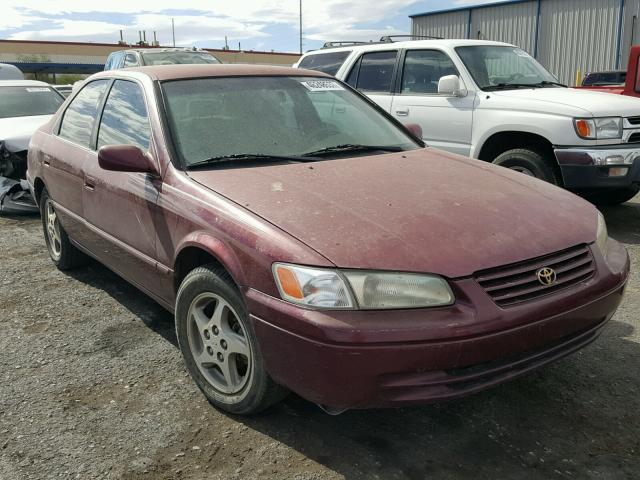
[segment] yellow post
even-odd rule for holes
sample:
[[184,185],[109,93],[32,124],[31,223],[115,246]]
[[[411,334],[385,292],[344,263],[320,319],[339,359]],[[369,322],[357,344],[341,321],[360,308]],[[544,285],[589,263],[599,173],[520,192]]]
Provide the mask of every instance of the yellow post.
[[579,68],[576,72],[575,82],[575,86],[580,86],[581,84],[582,78],[581,71]]

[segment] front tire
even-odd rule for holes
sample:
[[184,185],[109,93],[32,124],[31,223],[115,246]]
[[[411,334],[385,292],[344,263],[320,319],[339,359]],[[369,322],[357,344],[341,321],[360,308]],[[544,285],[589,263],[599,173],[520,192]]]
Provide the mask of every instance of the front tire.
[[615,206],[633,199],[640,191],[640,187],[624,187],[626,188],[610,189],[584,194],[584,198],[597,205],[608,206]]
[[45,240],[50,257],[57,268],[63,271],[71,269],[82,265],[86,262],[86,258],[82,252],[72,245],[66,232],[60,223],[55,207],[48,194],[46,188],[41,192],[40,203],[40,208]]
[[286,394],[286,390],[274,383],[266,371],[253,326],[240,293],[227,273],[210,265],[196,268],[186,276],[178,291],[176,305],[176,328],[179,345],[188,370],[197,385],[211,403],[218,408],[234,414],[253,414],[265,409],[283,398]]
[[492,163],[505,167],[547,182],[556,185],[560,185],[559,177],[556,173],[553,162],[545,156],[531,149],[522,148],[509,150],[503,153],[494,159]]

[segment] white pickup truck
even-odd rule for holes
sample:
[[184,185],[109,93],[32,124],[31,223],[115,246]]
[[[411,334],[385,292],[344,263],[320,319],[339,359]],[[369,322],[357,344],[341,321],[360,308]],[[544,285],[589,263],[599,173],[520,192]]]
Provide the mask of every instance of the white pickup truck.
[[295,66],[329,73],[365,94],[403,124],[418,124],[422,129],[423,140],[431,146],[517,170],[574,191],[597,203],[614,204],[625,202],[635,196],[640,188],[640,99],[565,87],[530,55],[514,45],[490,41],[434,39],[360,44],[356,42],[347,46],[328,45],[322,49],[306,53]]

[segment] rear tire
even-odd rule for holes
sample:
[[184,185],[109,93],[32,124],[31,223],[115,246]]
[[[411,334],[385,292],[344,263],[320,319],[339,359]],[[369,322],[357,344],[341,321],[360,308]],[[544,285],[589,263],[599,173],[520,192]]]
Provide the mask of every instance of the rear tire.
[[584,198],[597,205],[608,206],[614,206],[628,201],[634,198],[640,190],[640,187],[625,187],[627,188],[610,189],[584,194]]
[[542,154],[530,149],[522,148],[524,149],[514,149],[506,151],[494,159],[492,163],[514,170],[555,185],[561,185],[559,176],[556,173],[554,162]]
[[63,271],[71,269],[86,264],[87,258],[85,255],[72,245],[66,232],[60,223],[56,211],[55,207],[48,194],[46,187],[42,192],[40,198],[40,208],[45,240],[50,257],[57,268]]
[[272,380],[265,369],[256,334],[242,297],[228,273],[212,265],[195,268],[187,275],[180,286],[177,296],[175,317],[178,342],[188,370],[197,385],[212,405],[233,414],[251,414],[259,412],[284,398],[288,392]]

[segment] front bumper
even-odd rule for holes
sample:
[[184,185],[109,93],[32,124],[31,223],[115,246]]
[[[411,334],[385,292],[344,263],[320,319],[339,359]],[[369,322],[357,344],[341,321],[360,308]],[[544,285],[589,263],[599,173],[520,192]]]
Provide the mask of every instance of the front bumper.
[[584,283],[536,300],[505,308],[497,307],[471,277],[452,283],[458,300],[452,307],[425,310],[383,311],[317,311],[300,308],[251,289],[244,291],[267,371],[274,379],[310,401],[336,408],[388,407],[421,404],[453,399],[473,393],[509,380],[578,350],[596,339],[602,327],[612,316],[621,301],[629,269],[629,259],[623,246],[611,240],[607,262],[599,255],[596,275]]
[[[562,175],[565,188],[572,189],[601,189],[628,188],[640,184],[640,145],[624,146],[614,146],[574,148],[558,148],[554,150]],[[620,169],[627,169],[623,175],[611,175],[616,171],[620,174]]]

